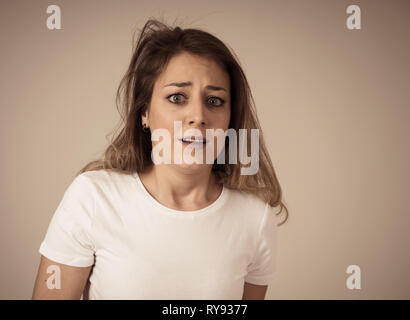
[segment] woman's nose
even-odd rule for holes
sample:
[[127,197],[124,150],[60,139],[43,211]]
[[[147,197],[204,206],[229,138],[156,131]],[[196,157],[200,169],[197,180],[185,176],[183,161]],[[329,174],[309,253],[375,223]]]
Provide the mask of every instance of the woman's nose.
[[192,125],[204,126],[206,123],[206,112],[205,107],[203,102],[198,100],[194,100],[190,105],[188,109],[187,119],[189,124]]

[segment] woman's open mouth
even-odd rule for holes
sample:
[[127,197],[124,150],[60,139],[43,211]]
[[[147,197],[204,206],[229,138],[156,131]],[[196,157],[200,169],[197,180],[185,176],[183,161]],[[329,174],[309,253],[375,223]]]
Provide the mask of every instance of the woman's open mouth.
[[206,139],[201,138],[197,137],[191,138],[187,137],[185,138],[179,138],[178,140],[182,142],[182,143],[187,145],[193,143],[202,145],[206,144]]

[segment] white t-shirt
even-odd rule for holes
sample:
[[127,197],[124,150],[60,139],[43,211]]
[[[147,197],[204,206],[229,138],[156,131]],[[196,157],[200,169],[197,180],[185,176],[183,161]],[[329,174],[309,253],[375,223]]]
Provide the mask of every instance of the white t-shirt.
[[46,235],[38,251],[50,260],[67,265],[82,267],[94,265],[90,275],[89,299],[191,299],[242,299],[244,282],[268,286],[276,272],[277,228],[276,213],[280,206],[272,207],[255,196],[241,191],[224,187],[218,199],[207,207],[194,211],[180,211],[168,208],[160,203],[146,190],[137,173],[132,174],[118,173],[108,170],[86,171],[75,178],[67,189],[49,224]]

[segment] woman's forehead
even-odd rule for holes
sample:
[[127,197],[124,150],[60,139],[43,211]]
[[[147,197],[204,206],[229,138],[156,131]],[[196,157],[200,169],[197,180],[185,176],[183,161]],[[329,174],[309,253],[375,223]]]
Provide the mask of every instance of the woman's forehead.
[[202,57],[188,53],[181,53],[171,58],[164,70],[160,75],[157,80],[158,85],[162,88],[168,86],[173,83],[189,83],[194,86],[198,82],[202,82],[207,85],[224,88],[229,92],[229,76],[219,64],[213,60],[209,58]]

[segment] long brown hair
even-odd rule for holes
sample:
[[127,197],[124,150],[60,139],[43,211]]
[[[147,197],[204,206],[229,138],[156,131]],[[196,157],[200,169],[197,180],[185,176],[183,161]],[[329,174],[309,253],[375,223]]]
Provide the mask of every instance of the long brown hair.
[[[205,31],[191,28],[185,29],[178,27],[173,28],[155,19],[149,19],[141,30],[137,42],[133,41],[132,56],[130,64],[117,90],[116,103],[121,119],[113,133],[114,137],[100,159],[90,162],[77,173],[78,175],[86,171],[103,169],[129,173],[141,172],[153,164],[151,158],[152,144],[150,131],[146,132],[142,131],[141,116],[146,110],[150,103],[154,85],[157,78],[165,68],[169,60],[175,55],[185,52],[213,59],[229,74],[231,83],[231,116],[229,127],[239,132],[240,127],[248,132],[252,129],[259,129],[259,171],[254,175],[240,175],[241,162],[234,164],[219,164],[215,162],[212,168],[218,181],[228,187],[254,194],[273,207],[279,206],[280,210],[277,214],[281,213],[284,207],[286,211],[286,217],[279,225],[283,224],[288,219],[288,211],[282,200],[282,191],[265,144],[263,135],[255,109],[255,104],[245,75],[233,52],[219,39]],[[247,138],[248,150],[250,150],[250,135]],[[228,159],[228,148],[225,148],[225,159]],[[120,133],[115,134],[118,129]]]

